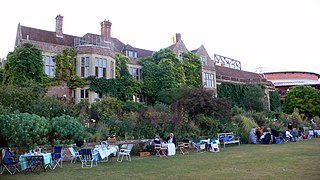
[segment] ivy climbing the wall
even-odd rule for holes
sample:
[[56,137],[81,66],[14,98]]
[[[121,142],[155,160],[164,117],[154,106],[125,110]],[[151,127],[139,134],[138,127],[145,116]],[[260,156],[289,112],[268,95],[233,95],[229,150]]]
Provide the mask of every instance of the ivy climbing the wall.
[[73,89],[85,86],[86,84],[86,80],[82,79],[75,74],[75,67],[74,69],[75,64],[74,60],[75,58],[75,54],[73,50],[68,48],[65,48],[62,53],[57,54],[55,57],[55,63],[56,67],[55,72],[55,80],[51,82],[52,84],[50,85],[55,85],[60,84],[61,81],[66,81],[68,85],[69,88]]
[[218,86],[218,97],[222,98],[226,98],[230,100],[232,104],[232,106],[236,106],[241,107],[247,110],[263,111],[264,110],[263,103],[264,90],[264,86],[260,84],[242,84],[228,83],[224,83],[219,85]]

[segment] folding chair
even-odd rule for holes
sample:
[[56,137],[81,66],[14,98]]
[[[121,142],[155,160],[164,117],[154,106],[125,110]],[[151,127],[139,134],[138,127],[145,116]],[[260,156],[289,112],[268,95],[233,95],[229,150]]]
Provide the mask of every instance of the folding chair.
[[78,153],[80,152],[78,152],[73,148],[75,147],[70,147],[68,148],[71,154],[70,160],[71,158],[71,163],[75,163],[78,158],[81,162],[81,158],[82,156]]
[[162,144],[156,144],[158,143],[154,144],[154,149],[156,152],[156,154],[154,155],[161,157],[167,157],[166,153],[167,149],[163,147],[162,148]]
[[0,149],[0,173],[1,175],[4,167],[3,164],[3,158],[5,150],[4,149]]
[[[131,161],[131,157],[130,153],[132,149],[133,145],[134,144],[128,144],[126,148],[127,149],[120,149],[120,151],[119,151],[117,160],[118,162],[122,162],[122,161],[125,155],[127,160],[127,161]],[[120,159],[121,156],[121,161]]]
[[82,157],[81,158],[82,168],[92,168],[93,166],[97,166],[98,156],[99,155],[98,152],[93,153],[92,149],[88,148],[84,149],[82,149],[81,148],[80,153]]
[[200,144],[192,141],[191,143],[194,150],[199,151],[200,151]]
[[180,152],[184,155],[185,154],[189,154],[189,143],[182,143],[178,145]]
[[[4,152],[3,159],[1,155],[3,170],[2,168],[1,174],[3,174],[3,173],[5,170],[12,175],[15,174],[16,171],[20,172],[19,169],[19,161],[15,161],[9,148],[7,148]],[[3,151],[2,152],[3,154]]]
[[62,146],[54,146],[54,152],[53,150],[52,156],[53,164],[52,169],[55,169],[58,165],[61,169],[62,167],[62,157],[63,159],[62,152]]

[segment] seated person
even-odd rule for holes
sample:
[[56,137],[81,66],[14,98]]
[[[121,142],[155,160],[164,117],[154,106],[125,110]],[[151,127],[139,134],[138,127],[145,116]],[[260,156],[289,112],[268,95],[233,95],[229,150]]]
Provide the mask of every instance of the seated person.
[[166,141],[168,144],[166,144],[168,151],[168,156],[175,155],[175,151],[177,146],[176,141],[176,140],[173,133],[170,133],[169,136]]
[[154,140],[153,143],[156,144],[161,144],[161,141],[159,136],[157,135]]
[[264,144],[271,144],[272,143],[273,137],[271,133],[271,129],[269,128],[268,127],[264,133],[261,138],[263,140],[261,142]]
[[289,128],[286,132],[286,142],[290,141],[293,136],[291,134],[289,130]]
[[156,154],[156,148],[161,148],[161,140],[159,136],[157,134],[155,138],[150,144],[150,148],[151,154],[154,154],[152,155]]
[[176,140],[173,133],[170,133],[166,140],[167,143],[174,143],[176,147]]
[[279,131],[275,129],[271,129],[271,134],[273,137],[272,141],[273,139],[273,143],[276,143],[276,140],[280,135]]

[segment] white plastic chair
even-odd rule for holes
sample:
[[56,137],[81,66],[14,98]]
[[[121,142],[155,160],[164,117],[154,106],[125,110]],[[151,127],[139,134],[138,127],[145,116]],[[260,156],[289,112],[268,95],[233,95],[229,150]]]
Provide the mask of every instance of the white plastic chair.
[[79,154],[80,153],[76,151],[73,147],[70,147],[68,148],[71,154],[70,160],[71,158],[71,163],[75,163],[77,159],[79,159],[81,163],[81,157],[83,157]]
[[126,149],[120,149],[120,151],[119,151],[117,160],[118,162],[122,162],[122,161],[125,155],[127,160],[127,161],[131,161],[131,157],[130,153],[132,149],[133,145],[134,144],[128,144],[126,147]]

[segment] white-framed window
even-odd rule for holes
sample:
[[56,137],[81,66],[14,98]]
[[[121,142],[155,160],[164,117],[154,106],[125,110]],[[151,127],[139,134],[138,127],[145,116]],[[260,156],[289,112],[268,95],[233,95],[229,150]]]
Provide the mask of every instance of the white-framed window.
[[47,75],[52,78],[55,77],[55,64],[54,57],[52,56],[44,56],[42,57],[43,59],[44,70]]
[[137,52],[136,51],[126,50],[126,56],[132,58],[137,58]]
[[131,76],[135,78],[135,79],[140,81],[141,79],[142,81],[142,69],[140,68],[133,67],[129,67],[129,72]]
[[89,61],[89,57],[81,57],[81,71],[80,69],[81,73],[81,77],[88,77],[90,74]]
[[95,58],[95,73],[96,77],[101,78],[101,77],[105,77],[106,79],[107,69],[107,60],[105,59],[99,58]]
[[201,62],[204,64],[206,64],[207,60],[206,56],[200,56]]
[[80,97],[81,101],[83,99],[89,99],[89,90],[87,89],[81,89],[80,92]]
[[204,78],[203,76],[203,82],[205,87],[215,87],[214,82],[214,74],[208,73],[203,73]]
[[178,58],[179,60],[183,60],[183,52],[180,52],[179,50],[178,54]]

